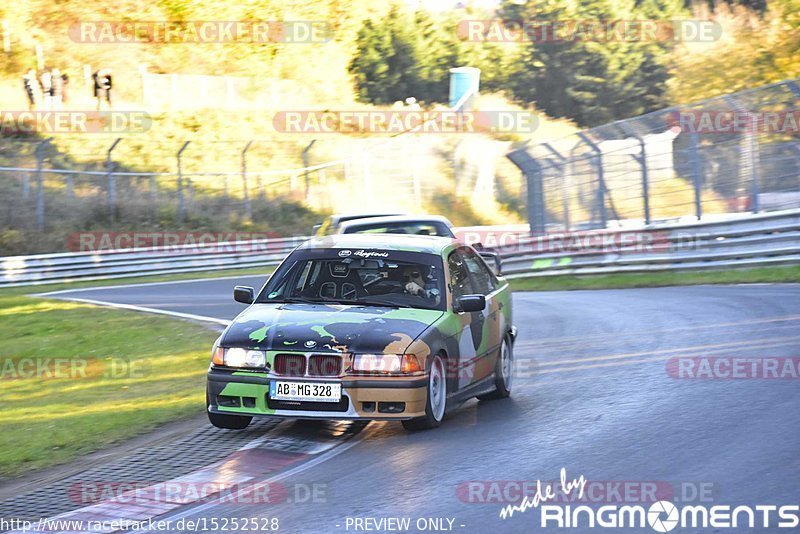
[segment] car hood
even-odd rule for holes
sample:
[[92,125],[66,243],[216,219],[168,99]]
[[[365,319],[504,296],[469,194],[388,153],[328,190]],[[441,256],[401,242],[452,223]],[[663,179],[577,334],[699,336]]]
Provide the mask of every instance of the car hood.
[[422,334],[426,329],[443,315],[443,311],[406,308],[366,307],[345,305],[307,304],[254,304],[237,317],[222,336],[220,344],[225,347],[244,347],[263,350],[312,351],[336,351],[358,353],[403,353],[410,343]]

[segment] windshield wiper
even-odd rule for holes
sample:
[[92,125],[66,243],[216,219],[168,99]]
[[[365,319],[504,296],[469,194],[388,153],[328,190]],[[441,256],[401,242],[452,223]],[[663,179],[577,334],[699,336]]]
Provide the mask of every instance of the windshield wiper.
[[334,299],[338,302],[345,304],[353,305],[372,306],[381,306],[403,308],[412,308],[410,305],[388,300],[371,298],[373,299],[348,300],[346,299]]
[[262,303],[294,303],[317,304],[323,304],[325,301],[315,299],[311,299],[306,297],[285,297],[281,299],[271,300],[266,300]]
[[305,297],[285,297],[281,299],[271,300],[266,300],[259,303],[293,303],[316,304],[327,304],[334,303],[348,305],[371,306],[380,306],[402,308],[412,308],[410,305],[382,299],[370,299],[362,300],[346,299],[325,297],[317,299],[313,299]]

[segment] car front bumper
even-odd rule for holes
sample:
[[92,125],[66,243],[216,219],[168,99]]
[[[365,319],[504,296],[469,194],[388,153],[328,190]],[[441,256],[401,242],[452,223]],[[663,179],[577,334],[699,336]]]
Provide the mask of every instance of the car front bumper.
[[[317,377],[284,377],[261,372],[237,371],[212,367],[207,374],[207,400],[209,412],[221,414],[236,414],[254,416],[272,416],[296,418],[387,420],[401,420],[424,416],[427,397],[427,376],[411,377],[345,377],[339,378]],[[270,383],[274,380],[288,380],[300,382],[342,383],[342,394],[340,403],[322,402],[291,402],[274,400],[270,396]]]

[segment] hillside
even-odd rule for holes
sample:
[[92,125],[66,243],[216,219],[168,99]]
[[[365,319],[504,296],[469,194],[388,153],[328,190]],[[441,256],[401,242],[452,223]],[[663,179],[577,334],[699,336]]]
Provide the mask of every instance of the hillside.
[[[24,109],[26,105],[21,79],[26,70],[37,67],[36,43],[40,44],[45,68],[57,68],[70,76],[69,97],[63,109],[94,110],[89,73],[104,67],[112,70],[114,110],[147,110],[153,122],[144,134],[55,135],[46,152],[45,168],[88,171],[82,174],[45,173],[45,234],[34,231],[36,207],[32,192],[25,196],[25,182],[34,183],[28,172],[0,172],[5,184],[0,191],[6,206],[23,204],[31,208],[0,213],[0,255],[62,250],[75,230],[238,230],[269,231],[280,235],[306,233],[325,212],[376,209],[445,212],[458,224],[522,221],[524,209],[519,203],[522,187],[518,171],[502,158],[511,141],[560,137],[575,129],[568,121],[551,121],[542,116],[536,132],[499,136],[442,136],[422,135],[393,139],[386,135],[293,134],[276,131],[272,118],[283,110],[387,110],[393,107],[357,103],[355,86],[347,67],[356,52],[355,40],[363,18],[380,19],[390,6],[383,2],[223,2],[208,8],[187,2],[124,2],[99,8],[74,0],[52,3],[36,0],[0,7],[0,18],[9,21],[11,50],[0,69],[0,109]],[[91,21],[322,21],[330,31],[330,41],[307,43],[193,43],[105,44],[80,42],[80,27]],[[35,168],[34,147],[43,137],[0,139],[0,166]],[[108,208],[107,152],[118,136],[123,139],[113,150],[114,170],[128,174],[115,178],[115,210]],[[521,109],[501,96],[481,98],[483,109]],[[189,140],[181,158],[182,190],[178,192],[177,152]],[[241,176],[244,148],[248,175],[246,201]],[[487,184],[477,178],[488,170],[498,181]],[[296,171],[307,164],[324,166],[308,173]],[[179,196],[183,196],[185,214],[179,212]],[[422,101],[425,110],[442,106]]]

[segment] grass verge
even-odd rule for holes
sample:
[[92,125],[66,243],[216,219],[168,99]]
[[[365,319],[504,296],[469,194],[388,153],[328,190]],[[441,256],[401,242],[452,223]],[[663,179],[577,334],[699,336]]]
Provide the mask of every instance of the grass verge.
[[707,284],[757,283],[783,283],[800,282],[800,266],[788,266],[786,267],[767,267],[748,269],[735,269],[719,271],[638,273],[599,275],[571,275],[523,278],[514,279],[510,281],[513,290],[526,291],[629,288],[644,287],[677,286]]
[[202,413],[204,394],[204,374],[215,332],[203,325],[169,318],[69,302],[29,297],[12,290],[0,291],[0,341],[4,349],[0,362],[0,406],[0,478],[61,463],[152,429],[161,424]]

